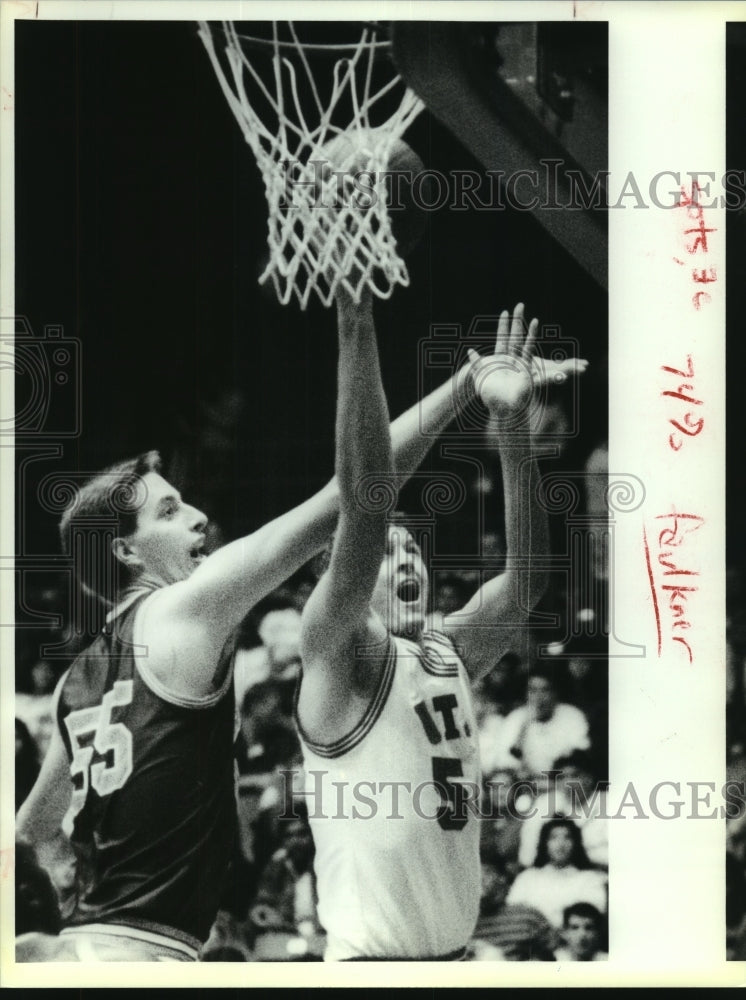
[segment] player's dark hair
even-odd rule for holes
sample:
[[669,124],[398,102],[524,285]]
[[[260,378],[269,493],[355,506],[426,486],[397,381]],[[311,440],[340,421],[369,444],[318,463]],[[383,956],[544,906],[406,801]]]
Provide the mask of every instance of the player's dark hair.
[[[142,477],[149,472],[161,472],[161,460],[157,451],[150,451],[131,459],[112,465],[94,476],[75,491],[75,496],[62,515],[59,530],[63,552],[73,555],[76,575],[84,590],[109,604],[114,602],[117,591],[131,584],[133,578],[130,570],[116,558],[111,549],[113,537],[125,537],[136,531],[138,514],[147,496],[141,486]],[[73,547],[72,535],[74,526],[80,529],[86,540],[82,557]]]
[[534,866],[538,868],[551,864],[548,852],[548,839],[554,829],[563,828],[567,829],[573,842],[573,849],[568,863],[579,869],[587,869],[592,866],[583,845],[581,830],[571,818],[565,817],[556,817],[544,823],[541,829]]
[[594,923],[596,929],[600,934],[602,923],[602,915],[598,909],[592,904],[580,901],[573,904],[567,907],[563,910],[563,927],[567,929],[571,916],[577,916],[583,918],[591,919]]

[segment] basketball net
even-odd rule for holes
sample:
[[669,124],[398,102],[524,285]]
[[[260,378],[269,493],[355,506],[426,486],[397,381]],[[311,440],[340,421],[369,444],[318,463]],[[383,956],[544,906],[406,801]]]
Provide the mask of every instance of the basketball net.
[[[357,303],[365,287],[381,298],[389,298],[397,285],[409,285],[408,269],[398,253],[387,208],[386,173],[392,148],[424,106],[403,83],[393,67],[386,83],[376,88],[372,85],[374,61],[389,46],[377,40],[375,27],[362,25],[359,41],[347,46],[303,45],[292,22],[286,22],[290,40],[281,42],[277,22],[272,22],[272,38],[263,41],[239,35],[231,22],[199,22],[200,33],[225,96],[261,169],[268,206],[269,262],[258,280],[262,285],[271,277],[280,303],[287,304],[294,294],[303,310],[314,293],[328,307],[342,285]],[[330,163],[323,146],[343,133],[351,138],[345,162]],[[385,98],[396,99],[397,88],[403,92],[394,111],[374,128],[369,112]],[[314,78],[309,59],[313,50],[325,49],[322,68],[330,77],[323,81],[331,95],[322,100],[322,79]],[[271,54],[272,77],[259,73],[255,51],[250,59],[246,50],[263,48]],[[363,174],[367,177],[364,195],[353,179]],[[346,52],[343,57],[329,60],[339,50]]]

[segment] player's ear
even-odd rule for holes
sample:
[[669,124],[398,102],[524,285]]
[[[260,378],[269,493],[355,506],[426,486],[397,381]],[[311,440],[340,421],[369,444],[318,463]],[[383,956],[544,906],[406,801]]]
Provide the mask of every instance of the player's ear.
[[142,561],[128,539],[121,537],[117,537],[112,540],[111,546],[112,552],[116,559],[131,570],[135,570],[142,567]]

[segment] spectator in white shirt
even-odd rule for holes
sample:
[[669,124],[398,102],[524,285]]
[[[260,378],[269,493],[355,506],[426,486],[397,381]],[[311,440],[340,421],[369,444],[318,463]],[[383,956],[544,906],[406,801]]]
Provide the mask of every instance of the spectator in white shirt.
[[579,708],[559,701],[553,673],[548,670],[535,670],[529,677],[527,687],[527,704],[511,712],[505,719],[493,717],[486,720],[480,734],[480,745],[483,773],[488,775],[497,769],[514,768],[522,778],[541,779],[552,769],[557,759],[576,750],[588,750],[590,745],[587,717]]

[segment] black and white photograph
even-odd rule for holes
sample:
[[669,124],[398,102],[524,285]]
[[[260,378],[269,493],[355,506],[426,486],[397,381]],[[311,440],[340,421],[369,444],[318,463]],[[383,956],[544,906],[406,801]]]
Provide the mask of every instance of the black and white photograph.
[[[746,567],[738,510],[738,389],[724,355],[736,346],[746,234],[746,175],[741,131],[746,4],[670,4],[668,21],[649,3],[340,4],[340,16],[307,4],[47,3],[3,6],[2,263],[2,733],[15,729],[15,768],[2,769],[2,985],[350,985],[737,984],[746,960],[746,715],[742,602]],[[697,39],[701,65],[685,72],[679,61]]]

